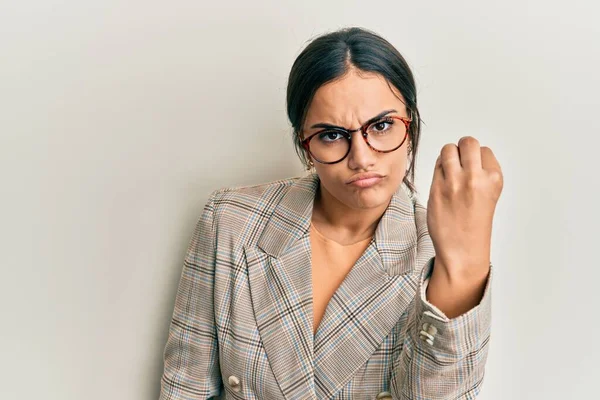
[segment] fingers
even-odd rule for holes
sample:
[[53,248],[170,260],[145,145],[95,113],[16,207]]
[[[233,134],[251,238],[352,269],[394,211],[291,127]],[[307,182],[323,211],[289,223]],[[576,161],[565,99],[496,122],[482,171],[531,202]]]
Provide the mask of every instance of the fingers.
[[479,141],[471,136],[465,136],[460,139],[457,145],[450,143],[443,146],[441,152],[436,161],[436,165],[434,171],[434,178],[445,179],[460,173],[461,171],[482,169],[501,172],[500,166],[491,149],[485,146],[480,146]]
[[479,141],[471,136],[465,136],[460,139],[458,143],[459,155],[460,159],[460,163],[463,169],[467,170],[482,169],[482,159]]
[[501,170],[500,165],[492,151],[489,147],[483,146],[481,148],[481,160],[483,169],[488,170]]
[[441,161],[441,155],[437,158],[436,162],[433,175],[432,184],[434,184],[438,181],[443,181],[445,177],[444,178],[444,173]]
[[471,137],[463,137],[458,141],[458,146],[450,143],[443,146],[441,152],[436,161],[430,194],[439,191],[443,193],[453,195],[466,190],[470,193],[474,190],[482,190],[493,196],[496,202],[502,191],[504,183],[502,170],[498,161],[489,147],[480,146],[478,141]]
[[504,180],[503,175],[500,164],[494,155],[491,149],[487,147],[482,147],[481,149],[483,169],[487,172],[487,175],[490,181],[494,182],[494,186],[498,192],[496,193],[498,197],[503,189],[504,184]]
[[447,144],[442,147],[440,156],[441,160],[440,160],[443,171],[443,174],[446,179],[449,176],[460,172],[461,168],[459,152],[457,146],[453,144]]

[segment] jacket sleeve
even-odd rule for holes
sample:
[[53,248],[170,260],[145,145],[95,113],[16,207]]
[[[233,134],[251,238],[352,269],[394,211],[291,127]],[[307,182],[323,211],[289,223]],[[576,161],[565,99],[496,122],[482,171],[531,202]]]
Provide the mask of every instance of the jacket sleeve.
[[410,307],[402,351],[395,362],[390,388],[394,399],[410,400],[433,399],[475,399],[480,390],[483,379],[491,327],[491,284],[493,268],[491,264],[483,296],[479,304],[462,315],[450,319],[426,299],[426,290],[436,257],[432,257],[425,265],[419,276],[419,285],[414,301]]
[[164,351],[164,369],[161,381],[160,400],[193,400],[205,399],[220,395],[220,389],[222,385],[219,364],[219,357],[213,305],[213,288],[215,264],[214,200],[217,190],[210,195],[197,223],[184,260],[167,341]]

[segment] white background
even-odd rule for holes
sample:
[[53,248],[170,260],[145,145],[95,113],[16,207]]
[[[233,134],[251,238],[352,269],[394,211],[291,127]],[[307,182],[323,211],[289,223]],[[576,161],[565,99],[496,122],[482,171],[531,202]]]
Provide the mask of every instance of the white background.
[[495,263],[493,334],[481,400],[595,398],[600,370],[598,307],[599,142],[600,41],[599,6],[590,1],[306,1],[75,1],[0,1],[0,269],[1,344],[0,399],[112,399],[141,400],[158,398],[163,353],[185,250],[197,219],[210,192],[221,187],[265,182],[304,173],[294,152],[285,110],[285,86],[292,62],[313,35],[355,24],[374,30],[392,42],[406,58],[415,73],[424,128],[416,177],[421,199],[426,204],[435,158],[443,145],[470,134],[494,150],[505,172],[505,187],[496,212],[491,260]]

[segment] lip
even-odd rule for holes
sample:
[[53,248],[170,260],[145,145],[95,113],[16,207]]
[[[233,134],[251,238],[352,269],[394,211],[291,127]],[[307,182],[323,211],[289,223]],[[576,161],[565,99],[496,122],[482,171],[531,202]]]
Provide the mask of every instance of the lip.
[[365,188],[366,187],[370,187],[378,183],[383,179],[382,175],[375,173],[364,173],[366,174],[361,174],[354,177],[346,183],[356,186]]

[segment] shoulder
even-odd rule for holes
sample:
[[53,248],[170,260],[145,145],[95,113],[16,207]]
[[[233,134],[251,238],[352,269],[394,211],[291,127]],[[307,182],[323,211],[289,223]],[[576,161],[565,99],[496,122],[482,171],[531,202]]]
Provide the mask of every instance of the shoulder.
[[239,209],[244,209],[248,211],[255,208],[264,209],[277,204],[277,200],[281,198],[288,188],[292,186],[301,177],[290,177],[264,183],[225,187],[213,191],[210,196],[216,214]]
[[253,241],[260,232],[286,193],[302,177],[291,177],[258,184],[225,187],[212,191],[206,206],[211,209],[213,216],[213,225],[214,233],[220,240],[221,245]]

